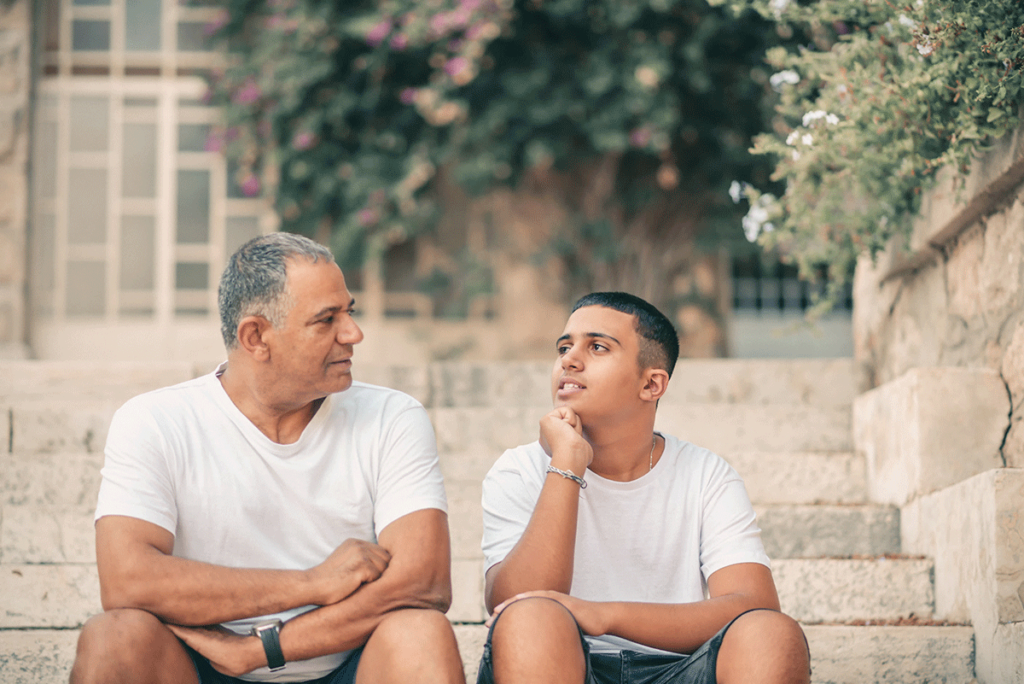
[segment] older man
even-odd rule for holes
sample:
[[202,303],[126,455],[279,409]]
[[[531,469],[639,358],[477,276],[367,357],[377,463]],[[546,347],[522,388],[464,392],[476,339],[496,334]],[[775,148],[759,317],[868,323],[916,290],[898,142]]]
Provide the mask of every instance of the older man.
[[334,684],[422,681],[462,684],[462,668],[452,628],[443,614],[451,600],[449,539],[444,491],[432,428],[422,406],[402,393],[352,380],[353,348],[364,336],[352,317],[354,300],[329,250],[304,237],[280,233],[253,239],[233,255],[220,283],[219,302],[227,359],[213,374],[134,398],[118,411],[111,425],[96,518],[97,557],[104,612],[88,621],[81,634],[71,682],[157,682],[312,681]]

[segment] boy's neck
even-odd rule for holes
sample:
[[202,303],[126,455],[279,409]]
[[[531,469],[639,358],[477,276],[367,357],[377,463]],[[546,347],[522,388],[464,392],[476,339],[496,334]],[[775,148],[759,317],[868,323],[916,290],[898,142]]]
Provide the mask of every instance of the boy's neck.
[[584,428],[584,436],[593,447],[594,457],[589,469],[605,479],[624,482],[635,480],[649,472],[660,456],[662,440],[655,439],[653,413],[649,419],[632,421],[625,424],[614,424],[603,423],[592,429]]

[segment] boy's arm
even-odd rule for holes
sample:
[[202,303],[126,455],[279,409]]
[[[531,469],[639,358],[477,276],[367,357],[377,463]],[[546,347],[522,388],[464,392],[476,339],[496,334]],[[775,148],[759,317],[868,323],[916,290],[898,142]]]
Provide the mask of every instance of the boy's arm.
[[[720,569],[708,577],[709,599],[693,603],[673,604],[586,601],[557,592],[528,592],[519,596],[545,596],[558,601],[570,610],[583,631],[590,636],[613,635],[655,648],[680,653],[691,653],[713,636],[727,623],[745,611],[759,608],[780,610],[775,584],[769,568],[758,563],[740,563]],[[495,616],[505,607],[506,603],[497,608]]]
[[[580,486],[572,480],[550,472],[546,477],[530,520],[518,542],[502,561],[489,568],[486,574],[485,605],[489,611],[514,595],[528,590],[551,590],[568,594],[572,581]],[[551,466],[584,477],[593,455],[591,447],[582,436],[582,422],[570,408],[559,408],[541,419],[541,439],[551,453]]]

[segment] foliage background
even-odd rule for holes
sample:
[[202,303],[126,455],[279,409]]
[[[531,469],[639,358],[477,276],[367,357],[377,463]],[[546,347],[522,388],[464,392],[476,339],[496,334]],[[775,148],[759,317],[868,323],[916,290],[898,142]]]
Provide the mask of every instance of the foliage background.
[[223,0],[223,17],[210,32],[228,44],[235,58],[211,83],[211,100],[225,108],[225,127],[211,145],[226,150],[237,164],[239,184],[249,192],[270,191],[285,230],[331,237],[335,251],[351,264],[435,225],[444,208],[438,204],[439,188],[448,182],[475,196],[505,187],[558,193],[563,210],[540,256],[557,258],[569,283],[567,294],[606,286],[631,289],[672,310],[680,294],[672,284],[694,264],[696,242],[739,239],[740,208],[728,200],[727,188],[736,178],[764,188],[772,162],[749,155],[752,136],[768,128],[775,96],[762,57],[780,39],[758,14],[711,7],[703,0],[380,0],[341,3],[325,0]]

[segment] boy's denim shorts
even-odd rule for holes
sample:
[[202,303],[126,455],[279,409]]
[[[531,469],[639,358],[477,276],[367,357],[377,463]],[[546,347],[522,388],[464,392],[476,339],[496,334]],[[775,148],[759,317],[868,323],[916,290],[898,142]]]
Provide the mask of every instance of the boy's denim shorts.
[[[252,682],[224,675],[213,668],[207,659],[186,645],[185,647],[194,663],[200,684],[252,684]],[[302,684],[354,684],[359,661],[362,653],[361,648],[353,652],[336,670],[321,678],[311,680]]]
[[[580,629],[580,638],[587,666],[584,684],[717,684],[716,672],[717,658],[725,634],[738,616],[690,655],[652,654],[626,650],[615,653],[590,653],[589,645]],[[479,669],[477,684],[495,684],[491,656],[491,638],[496,620],[489,631]]]

